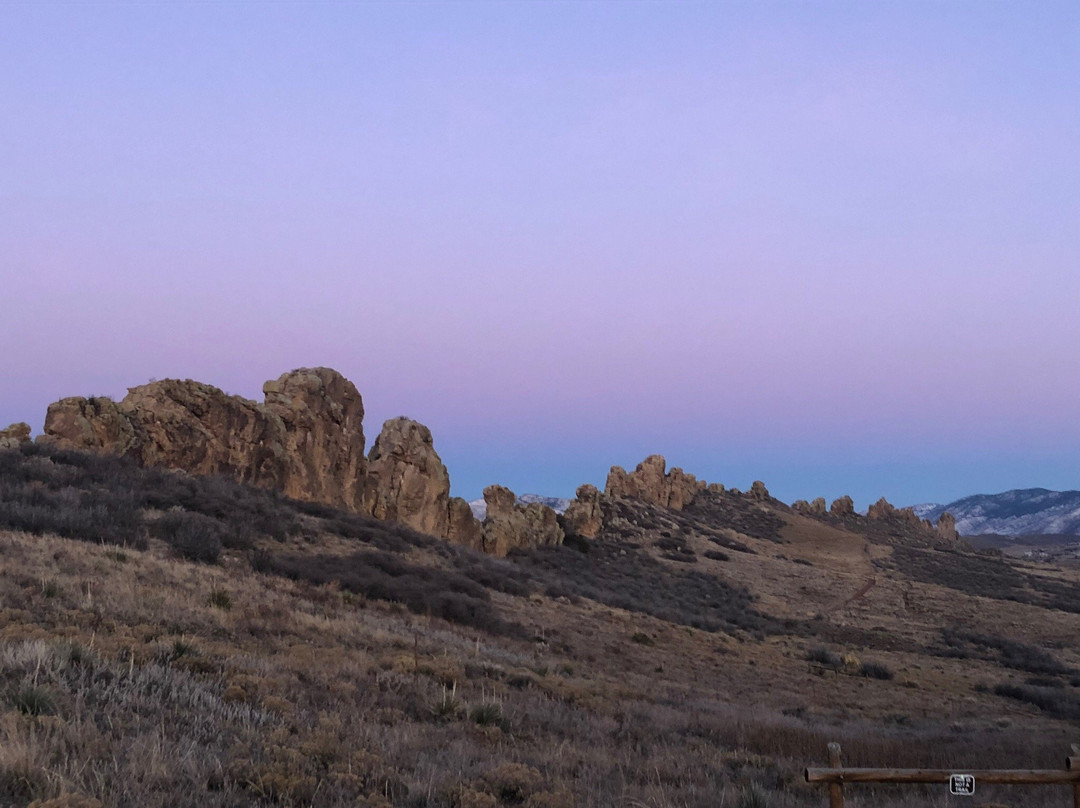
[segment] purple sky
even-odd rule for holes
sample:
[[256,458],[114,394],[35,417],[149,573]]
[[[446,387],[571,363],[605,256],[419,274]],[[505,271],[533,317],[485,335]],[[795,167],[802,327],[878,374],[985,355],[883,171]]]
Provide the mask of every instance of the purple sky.
[[458,495],[474,498],[488,482],[559,496],[655,452],[708,480],[743,487],[760,478],[783,500],[850,493],[862,507],[883,494],[898,505],[1018,487],[1080,488],[1080,6],[1075,2],[746,2],[0,4],[0,425],[24,419],[40,430],[48,403],[64,395],[121,395],[152,377],[192,377],[259,400],[262,382],[296,366],[331,365],[352,379],[365,397],[369,445],[383,419],[403,413],[430,425]]

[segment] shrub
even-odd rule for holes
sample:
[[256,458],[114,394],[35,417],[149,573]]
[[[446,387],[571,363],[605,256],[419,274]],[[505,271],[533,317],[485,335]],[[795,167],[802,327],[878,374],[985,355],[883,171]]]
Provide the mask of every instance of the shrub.
[[954,627],[949,627],[942,630],[942,640],[947,648],[939,653],[943,656],[958,658],[975,658],[994,661],[1003,666],[1034,674],[1065,675],[1074,673],[1073,669],[1063,664],[1052,654],[1044,649],[1004,637],[981,634]]
[[891,680],[894,676],[893,672],[884,664],[868,661],[861,664],[859,671],[861,676],[880,680]]
[[763,787],[759,783],[753,782],[739,795],[738,808],[768,808],[769,804],[768,794]]
[[398,556],[375,549],[344,556],[324,554],[277,555],[264,552],[253,554],[252,563],[257,570],[320,584],[336,581],[345,590],[370,599],[399,602],[416,614],[424,614],[498,634],[522,635],[524,631],[520,626],[504,622],[492,605],[490,593],[481,585],[458,573],[424,565],[414,564]]
[[449,689],[444,685],[442,689],[442,696],[431,706],[431,713],[438,721],[449,721],[456,720],[463,712],[461,704],[456,694],[456,683]]
[[714,632],[777,632],[791,630],[790,626],[757,611],[753,606],[753,597],[747,589],[708,572],[697,569],[677,568],[656,560],[644,548],[627,541],[595,542],[587,556],[563,547],[543,547],[512,555],[512,560],[528,570],[537,580],[579,597],[593,600],[612,607],[650,615],[666,621]]
[[495,725],[499,723],[502,717],[502,712],[499,704],[493,702],[489,702],[473,706],[469,712],[469,718],[476,724],[483,726]]
[[154,523],[155,532],[181,556],[190,560],[214,564],[219,557],[222,547],[220,523],[216,519],[197,513],[193,513],[181,510],[170,510]]
[[28,685],[15,692],[11,698],[12,706],[23,714],[32,716],[51,715],[55,713],[56,709],[55,702],[50,692],[43,687],[32,685]]
[[1059,688],[1024,685],[1015,685],[1003,683],[996,686],[993,692],[997,695],[1032,704],[1047,713],[1055,717],[1074,720],[1080,718],[1080,695]]
[[212,589],[207,600],[209,606],[227,611],[231,609],[232,605],[232,598],[228,591],[220,589]]
[[843,666],[843,662],[840,656],[832,652],[821,646],[815,646],[808,651],[806,655],[806,659],[811,662],[817,663],[833,669],[838,670]]

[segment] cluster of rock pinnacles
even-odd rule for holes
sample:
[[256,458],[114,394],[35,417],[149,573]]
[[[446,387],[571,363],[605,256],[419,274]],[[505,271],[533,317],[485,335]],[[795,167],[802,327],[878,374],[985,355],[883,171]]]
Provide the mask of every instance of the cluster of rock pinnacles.
[[[258,486],[279,490],[289,497],[328,504],[404,524],[413,529],[502,557],[512,549],[561,544],[568,533],[595,539],[603,528],[602,499],[628,497],[676,510],[687,507],[701,491],[723,492],[723,486],[703,482],[675,467],[668,471],[663,456],[651,455],[632,472],[612,466],[603,494],[593,485],[581,485],[561,520],[552,509],[539,503],[521,504],[511,490],[494,484],[483,491],[487,509],[484,521],[477,520],[465,499],[450,496],[450,480],[427,427],[403,416],[386,421],[366,456],[362,398],[353,383],[331,368],[297,369],[263,385],[264,403],[251,401],[195,381],[166,379],[135,387],[119,402],[103,397],[69,397],[49,405],[43,433],[36,441],[72,449],[101,451],[130,456],[145,465],[184,470],[190,473],[227,476]],[[11,448],[30,440],[30,426],[17,424],[0,431],[0,449]],[[824,499],[797,502],[793,507],[810,515],[825,513]],[[872,507],[868,517],[904,514],[883,500]],[[954,522],[946,513],[936,528],[943,538],[955,538]],[[855,513],[849,497],[832,503],[832,514]],[[769,499],[764,485],[756,482],[747,495],[756,499]]]

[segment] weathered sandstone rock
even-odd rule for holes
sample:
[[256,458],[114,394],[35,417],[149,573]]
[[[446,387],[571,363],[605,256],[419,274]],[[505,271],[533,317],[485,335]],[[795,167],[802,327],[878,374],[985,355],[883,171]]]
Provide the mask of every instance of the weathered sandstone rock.
[[[481,525],[462,498],[450,498],[449,474],[434,448],[429,428],[404,417],[387,421],[366,458],[364,454],[363,401],[354,385],[331,368],[297,369],[263,385],[264,403],[247,400],[195,381],[170,379],[132,388],[120,403],[106,398],[66,398],[49,406],[42,440],[66,448],[112,452],[131,456],[143,464],[179,469],[198,474],[218,474],[280,491],[292,497],[364,512],[469,547],[505,552],[512,548],[562,542],[563,534],[554,511],[540,504],[497,506],[495,516]],[[1,445],[16,444],[29,437],[29,426],[16,425],[0,433]]]
[[400,417],[386,421],[369,454],[367,484],[363,509],[377,518],[401,522],[418,531],[445,538],[448,530],[450,481],[446,469],[434,448],[430,429],[408,418]]
[[896,512],[896,508],[883,497],[868,508],[867,515],[867,519],[885,519],[893,516]]
[[826,500],[822,497],[816,497],[810,504],[811,513],[815,515],[824,515],[826,512]]
[[935,530],[938,537],[945,541],[954,542],[959,539],[959,535],[956,529],[956,521],[954,516],[948,512],[944,512],[939,518]]
[[564,514],[564,523],[569,533],[587,538],[596,538],[601,532],[603,525],[603,518],[600,501],[602,495],[596,487],[590,484],[584,484],[577,489],[575,499],[571,501]]
[[53,443],[62,448],[75,449],[102,449],[120,454],[128,453],[135,447],[136,437],[134,428],[130,420],[115,402],[108,398],[100,397],[85,398],[79,397],[69,397],[50,404],[46,415],[43,434],[37,439],[44,443]]
[[7,449],[18,448],[21,444],[30,442],[31,427],[22,421],[11,425],[5,429],[0,430],[0,450]]
[[719,483],[707,483],[706,489],[709,493],[716,494],[723,494],[725,490],[724,485]]
[[366,467],[363,425],[364,409],[361,396],[352,382],[335,371],[325,368],[296,370],[264,383],[265,412],[278,417],[285,429],[281,449],[289,462],[284,487],[284,494],[301,499],[317,499],[357,510],[362,508]]
[[554,510],[539,503],[519,504],[513,491],[503,486],[493,485],[484,489],[484,498],[487,508],[486,516],[483,525],[483,548],[485,552],[500,557],[504,556],[512,549],[561,544],[565,537]]
[[134,439],[127,450],[115,442],[106,442],[100,447],[107,451],[132,454],[146,465],[168,467],[205,475],[220,474],[256,485],[284,490],[288,486],[298,498],[327,501],[312,481],[289,479],[298,476],[289,464],[299,459],[288,457],[284,448],[286,432],[281,420],[253,401],[226,394],[216,387],[188,380],[166,379],[130,389],[127,395],[117,406],[132,428]]
[[452,497],[448,504],[447,532],[446,537],[450,542],[478,550],[483,550],[483,534],[481,522],[474,516],[468,502],[460,497]]
[[673,509],[680,510],[691,503],[699,489],[698,481],[694,475],[685,473],[677,466],[665,474],[666,462],[662,455],[651,455],[638,464],[634,472],[628,473],[619,466],[613,466],[609,472],[604,493],[611,498],[631,498]]
[[768,501],[770,497],[768,490],[764,483],[761,481],[754,481],[749,492],[751,498],[758,501]]
[[849,496],[845,496],[835,499],[830,507],[830,513],[836,516],[846,516],[855,514],[853,499]]
[[280,490],[290,496],[357,510],[362,503],[364,469],[361,397],[353,385],[333,370],[320,368],[295,370],[266,385],[266,405],[226,394],[216,387],[189,380],[166,379],[135,387],[118,403],[106,398],[66,398],[49,406],[42,440],[67,448],[98,450],[133,456],[145,465],[173,468],[199,474],[221,474],[256,485]]

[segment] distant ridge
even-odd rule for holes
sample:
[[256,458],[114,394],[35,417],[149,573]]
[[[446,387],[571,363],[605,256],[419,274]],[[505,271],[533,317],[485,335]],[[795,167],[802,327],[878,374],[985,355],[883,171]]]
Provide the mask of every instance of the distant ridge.
[[1012,490],[993,495],[981,494],[966,497],[944,505],[932,503],[913,506],[920,518],[937,519],[945,510],[955,516],[957,530],[963,535],[997,534],[1014,536],[1037,534],[1055,534],[1080,535],[1080,491],[1054,491],[1042,488]]

